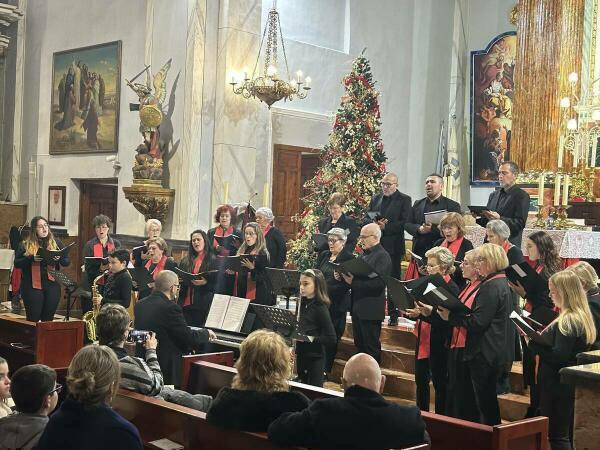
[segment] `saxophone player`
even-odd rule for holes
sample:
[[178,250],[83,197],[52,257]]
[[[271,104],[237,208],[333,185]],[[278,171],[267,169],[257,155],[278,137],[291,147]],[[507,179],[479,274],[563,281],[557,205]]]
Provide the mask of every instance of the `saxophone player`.
[[105,283],[101,288],[102,297],[102,305],[110,303],[115,303],[120,304],[127,309],[130,305],[132,289],[132,279],[130,274],[127,269],[127,265],[130,257],[129,251],[125,249],[117,249],[110,253],[108,259],[108,269],[109,273]]

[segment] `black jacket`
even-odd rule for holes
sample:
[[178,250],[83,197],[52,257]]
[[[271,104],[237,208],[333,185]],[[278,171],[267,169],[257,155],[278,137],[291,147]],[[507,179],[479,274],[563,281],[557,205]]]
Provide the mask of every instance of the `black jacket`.
[[512,310],[512,292],[503,273],[500,278],[492,279],[496,274],[490,274],[482,283],[473,303],[472,312],[468,315],[450,313],[449,322],[452,326],[461,326],[467,328],[467,337],[463,360],[468,361],[481,356],[491,367],[501,367],[506,363],[513,360],[515,351],[512,337],[514,328],[509,316]]
[[[335,280],[333,266],[328,264],[331,256],[331,253],[328,249],[319,254],[316,263],[316,268],[322,272],[327,283],[329,297],[331,301],[330,310],[342,312],[348,312],[350,308],[350,286],[343,280]],[[352,259],[354,257],[344,249],[336,257],[334,262],[339,263]]]
[[109,303],[117,303],[126,308],[130,306],[132,287],[132,279],[130,274],[127,269],[123,269],[122,271],[109,275],[105,283],[101,289],[101,295],[103,296],[102,303],[103,305]]
[[281,446],[294,446],[316,448],[327,450],[341,449],[350,450],[387,450],[391,448],[402,448],[430,442],[419,408],[415,406],[406,406],[387,401],[380,394],[359,386],[353,386],[346,390],[343,398],[332,398],[314,400],[309,407],[302,411],[285,413],[271,424],[268,430],[270,440]]
[[[463,262],[466,252],[471,250],[474,248],[472,243],[469,239],[464,238],[461,244],[455,257],[455,262]],[[456,284],[460,292],[466,286],[467,282],[464,278],[462,274],[462,270],[459,264],[455,264],[455,270],[451,277]],[[444,241],[444,237],[435,243],[432,248],[436,246],[440,246]]]
[[272,227],[268,232],[265,237],[266,246],[269,253],[269,260],[268,267],[283,269],[285,264],[287,248],[285,238],[279,229]]
[[[239,229],[233,229],[232,236],[236,236],[240,239],[235,239],[230,236],[226,237],[223,241],[223,248],[225,252],[219,254],[222,256],[235,255],[239,246],[243,240],[243,236]],[[214,238],[216,230],[219,227],[215,227],[208,230],[207,235],[209,243],[215,248],[215,253],[218,254],[214,245]]]
[[[178,265],[172,257],[168,257],[165,263],[164,270],[173,270]],[[138,299],[142,299],[148,296],[152,293],[152,289],[148,287],[144,287],[138,291]],[[156,265],[152,263],[150,266],[148,271],[152,274],[152,271],[155,269]],[[145,264],[149,261],[147,261],[143,264]]]
[[[511,232],[509,239],[513,244],[519,247],[521,246],[522,232],[525,227],[529,209],[530,201],[530,195],[522,189],[514,185],[505,192],[501,189],[497,190],[490,194],[488,201],[486,206],[492,211],[496,212],[500,215],[500,219],[506,223],[509,227]],[[481,217],[476,220],[478,224],[485,227],[489,220],[485,217]]]
[[[94,257],[94,245],[100,242],[98,238],[94,237],[85,244],[83,251],[87,290],[91,292],[91,285],[93,281],[100,273],[100,262],[93,260],[86,260],[85,257]],[[121,248],[121,245],[120,241],[109,236],[109,241],[112,241],[115,250]],[[107,258],[110,252],[107,246],[103,247],[103,258]]]
[[[31,268],[34,261],[34,255],[25,255],[26,250],[23,243],[20,243],[15,253],[14,266],[22,270],[22,285],[31,289],[32,287],[32,273]],[[40,272],[42,287],[54,285],[58,285],[56,281],[51,281],[48,277],[48,267],[45,261],[43,259],[40,263]],[[62,257],[54,267],[50,267],[50,270],[59,269],[60,266],[67,267],[70,263],[70,259],[68,255]],[[65,248],[61,241],[55,238],[55,241],[59,249]]]
[[592,315],[596,329],[597,335],[596,340],[592,346],[593,350],[600,350],[600,292],[598,288],[592,288],[587,292],[587,296],[588,302]]
[[428,212],[443,210],[450,212],[460,213],[461,209],[460,204],[443,196],[442,196],[432,202],[426,197],[415,202],[412,207],[409,218],[405,226],[406,231],[413,236],[412,251],[419,256],[424,257],[426,251],[436,246],[435,242],[439,240],[441,234],[438,226],[433,224],[430,232],[426,234],[420,234],[418,231],[419,227],[425,222],[425,218],[424,213],[427,208]]
[[[178,303],[179,305],[183,306],[189,288],[192,288],[191,305],[192,308],[200,310],[207,314],[211,305],[215,287],[218,277],[218,272],[212,273],[207,276],[207,284],[200,286],[195,286],[183,280],[181,282],[181,286],[179,294]],[[206,272],[215,268],[215,259],[213,255],[207,263],[203,262],[199,272]],[[184,257],[179,263],[178,267],[182,270],[190,273],[194,270],[190,265],[188,258]]]
[[204,329],[198,330],[191,330],[186,324],[181,307],[159,292],[155,292],[135,304],[135,329],[155,332],[158,341],[157,354],[166,385],[173,384],[179,387],[181,372],[181,359],[182,355],[192,350],[199,350],[202,344],[208,341],[208,331]]
[[380,243],[365,251],[360,257],[363,259],[371,266],[378,276],[366,277],[354,277],[351,285],[352,295],[352,317],[358,320],[377,320],[382,321],[385,316],[385,284],[382,277],[390,275],[392,265],[390,256]]
[[225,387],[219,391],[205,417],[208,422],[226,429],[254,432],[266,432],[270,424],[283,413],[301,411],[309,405],[309,400],[302,393],[290,391],[270,392],[263,392],[247,390],[241,390]]
[[323,303],[319,303],[313,300],[302,298],[301,303],[299,326],[300,332],[306,335],[315,337],[313,342],[297,342],[296,348],[298,355],[317,357],[325,356],[325,348],[331,348],[337,341],[337,339],[331,318],[328,310],[328,306]]
[[521,248],[518,246],[514,245],[509,248],[507,252],[507,256],[509,263],[509,265],[512,265],[519,264],[524,261],[524,257]]
[[[332,220],[331,216],[326,216],[319,221],[318,226],[319,233],[325,234],[334,227],[340,228],[344,230],[349,230],[349,233],[344,249],[350,253],[354,251],[360,231],[356,220],[342,213],[340,217],[335,224],[332,224]],[[319,252],[327,250],[327,244],[317,248]]]
[[[256,297],[253,303],[267,305],[275,305],[275,298],[272,294],[271,289],[271,285],[267,276],[266,267],[269,267],[269,259],[266,254],[261,254],[256,256],[255,263],[255,269],[250,272],[251,279],[256,283]],[[237,290],[236,295],[239,297],[245,298],[247,290],[247,280],[248,271],[244,270],[237,274]]]
[[409,217],[411,209],[411,197],[400,192],[396,190],[387,200],[382,193],[373,196],[369,205],[369,211],[378,211],[382,217],[388,220],[382,235],[381,242],[384,249],[391,255],[398,255],[402,257],[405,253],[405,244],[404,233],[405,225]]

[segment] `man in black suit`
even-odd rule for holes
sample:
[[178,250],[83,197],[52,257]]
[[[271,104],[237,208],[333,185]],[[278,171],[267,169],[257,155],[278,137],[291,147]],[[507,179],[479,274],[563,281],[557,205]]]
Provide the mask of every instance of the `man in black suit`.
[[416,201],[413,205],[409,218],[405,226],[407,232],[413,236],[412,252],[424,258],[425,253],[435,245],[433,244],[441,238],[440,230],[437,225],[427,221],[425,217],[425,213],[441,211],[461,213],[460,204],[442,195],[443,185],[443,177],[435,173],[428,176],[425,181],[426,197]]
[[351,307],[353,335],[355,345],[359,351],[371,355],[375,360],[380,361],[381,349],[380,337],[381,329],[381,324],[385,316],[385,284],[382,277],[391,274],[391,260],[390,256],[380,243],[382,232],[376,223],[364,225],[359,236],[359,243],[365,251],[360,257],[375,271],[367,276],[357,276],[341,274],[335,277],[343,277],[344,281],[351,286]]
[[490,194],[487,204],[489,211],[483,211],[483,216],[477,219],[478,224],[485,227],[489,220],[499,219],[505,222],[509,227],[511,232],[509,241],[518,247],[521,247],[522,233],[525,226],[528,214],[530,201],[529,194],[515,185],[516,178],[520,170],[517,164],[511,161],[507,161],[500,165],[498,174],[498,180],[500,184],[500,189]]
[[[382,192],[374,196],[371,201],[369,207],[369,211],[379,213],[374,222],[378,225],[382,232],[381,244],[391,258],[391,276],[400,280],[401,273],[401,269],[400,265],[405,253],[404,227],[411,210],[411,197],[397,190],[398,184],[398,177],[393,173],[388,173],[383,178],[381,182]],[[397,325],[399,313],[397,308],[389,301],[388,308],[390,317],[389,325]]]
[[408,447],[430,442],[420,411],[416,406],[404,406],[385,400],[381,394],[385,381],[377,362],[368,355],[361,353],[350,358],[344,369],[342,381],[345,397],[314,400],[305,410],[298,412],[284,413],[269,426],[268,431],[269,439],[279,445],[329,449],[342,448],[367,448],[373,450]]
[[202,344],[216,339],[216,336],[212,330],[204,329],[197,329],[193,330],[187,326],[181,307],[176,302],[180,286],[178,278],[174,271],[164,270],[157,276],[152,294],[142,300],[135,305],[135,329],[153,331],[159,343],[157,350],[157,356],[163,372],[164,384],[179,387],[181,375],[181,358],[184,353],[188,353],[192,349],[199,350]]

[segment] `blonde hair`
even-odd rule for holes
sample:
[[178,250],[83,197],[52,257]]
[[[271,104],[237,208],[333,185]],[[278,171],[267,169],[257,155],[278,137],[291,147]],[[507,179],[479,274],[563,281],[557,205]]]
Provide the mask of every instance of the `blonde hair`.
[[444,274],[452,274],[455,270],[454,263],[455,259],[453,254],[448,248],[439,246],[438,247],[434,247],[427,251],[424,255],[428,258],[436,258],[443,270]]
[[281,336],[274,332],[266,330],[258,330],[251,333],[242,343],[240,347],[240,356],[236,363],[237,373],[232,382],[232,388],[244,390],[252,390],[264,392],[285,391],[289,390],[288,380],[291,375],[291,366],[289,349]]
[[580,261],[568,267],[567,270],[573,271],[579,278],[584,290],[588,291],[593,288],[598,286],[599,279],[597,274],[593,267],[588,263],[584,261]]
[[120,379],[120,366],[115,354],[109,347],[102,345],[88,345],[77,352],[70,363],[66,380],[70,395],[76,400],[88,408],[110,403],[117,391]]
[[463,260],[465,260],[469,262],[470,264],[474,264],[474,263],[477,258],[477,249],[473,249],[466,252],[465,253]]
[[458,229],[458,237],[464,237],[466,233],[465,222],[463,217],[461,214],[454,212],[449,212],[443,216],[441,220],[439,225],[439,229],[441,230],[446,227],[451,227],[456,226]]
[[586,344],[591,344],[595,342],[597,331],[595,327],[585,291],[577,274],[571,270],[563,270],[552,275],[549,280],[556,290],[561,303],[560,308],[560,314],[556,320],[559,330],[563,335],[575,337],[584,335]]
[[509,264],[508,258],[505,251],[501,246],[489,243],[486,243],[477,248],[477,257],[482,259],[486,261],[490,272],[496,272],[501,271],[507,268]]
[[[27,238],[22,242],[25,249],[25,255],[30,256],[36,255],[40,247],[40,241],[45,241],[47,244],[47,250],[60,250],[55,240],[54,236],[46,218],[39,216],[34,216],[30,222],[30,230]],[[48,226],[48,235],[46,239],[39,238],[37,234],[37,223],[42,219]]]
[[[258,254],[264,251],[269,258],[269,254],[266,246],[266,242],[263,234],[258,223],[254,222],[250,222],[246,224],[243,230],[244,234],[247,228],[252,228],[256,234],[257,238],[254,248]],[[238,251],[238,255],[245,254],[248,247],[246,243],[245,238]]]

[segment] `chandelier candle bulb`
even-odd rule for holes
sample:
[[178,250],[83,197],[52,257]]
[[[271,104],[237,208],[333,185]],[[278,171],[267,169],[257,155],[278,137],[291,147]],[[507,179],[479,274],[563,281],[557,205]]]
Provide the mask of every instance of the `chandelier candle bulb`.
[[302,81],[302,78],[303,74],[301,70],[299,70],[296,72],[297,78],[297,82],[299,85]]
[[310,87],[311,81],[312,81],[310,76],[309,76],[305,78],[305,82],[306,86],[305,87],[306,89],[310,89]]
[[560,202],[561,179],[561,174],[556,174],[555,178],[554,193],[553,205],[555,206],[559,206]]
[[562,206],[567,206],[569,194],[568,195],[570,184],[570,176],[566,174],[564,182],[563,195],[562,202]]
[[576,84],[578,80],[578,76],[576,72],[571,72],[568,77],[568,81],[572,84]]
[[544,204],[544,188],[545,174],[543,171],[540,175],[539,179],[538,188],[538,206],[543,206]]
[[560,101],[560,107],[565,108],[569,108],[570,106],[570,101],[569,97],[563,97]]

